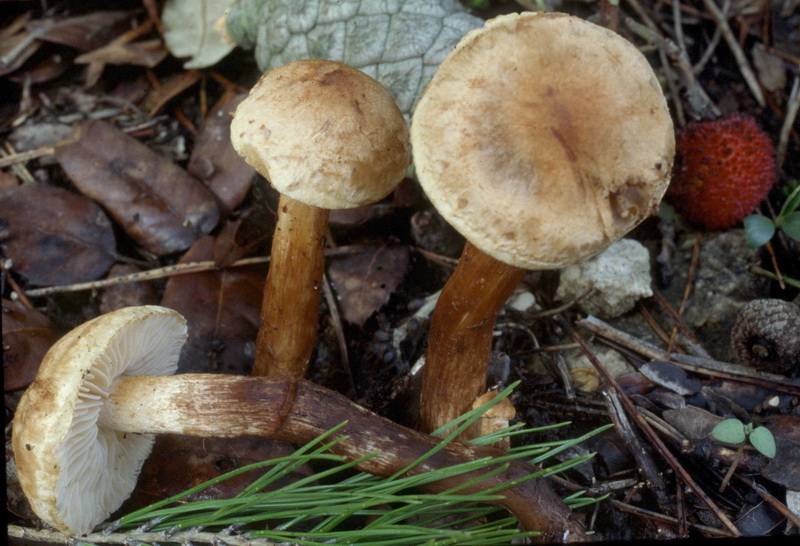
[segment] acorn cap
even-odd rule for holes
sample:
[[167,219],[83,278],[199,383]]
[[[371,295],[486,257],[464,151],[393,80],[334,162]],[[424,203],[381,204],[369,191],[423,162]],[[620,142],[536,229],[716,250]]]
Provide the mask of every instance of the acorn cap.
[[73,330],[54,344],[43,359],[36,379],[23,395],[14,418],[12,439],[19,481],[35,513],[44,521],[70,535],[90,533],[96,522],[105,520],[132,492],[143,463],[151,451],[154,436],[147,434],[126,434],[106,428],[101,423],[101,407],[116,377],[138,375],[162,375],[174,373],[187,332],[185,320],[177,312],[158,306],[127,307],[94,319]]
[[231,127],[231,141],[237,152],[282,194],[309,205],[327,209],[353,208],[378,201],[393,191],[405,174],[410,158],[407,124],[389,92],[376,81],[359,70],[337,62],[318,60],[302,60],[279,67],[264,74],[235,112]]
[[656,211],[669,182],[675,147],[673,126],[661,87],[645,58],[632,44],[614,32],[566,14],[528,12],[501,16],[488,21],[484,28],[468,32],[440,66],[418,104],[410,127],[416,173],[429,199],[447,221],[480,250],[505,263],[528,269],[553,269],[577,262],[601,251]]

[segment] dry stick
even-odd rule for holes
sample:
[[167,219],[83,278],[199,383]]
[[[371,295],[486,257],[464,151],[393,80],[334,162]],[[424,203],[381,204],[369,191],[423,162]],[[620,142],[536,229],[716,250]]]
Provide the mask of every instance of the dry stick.
[[669,465],[694,492],[703,503],[714,513],[717,518],[730,532],[734,536],[741,536],[737,528],[695,481],[683,468],[658,435],[642,416],[638,413],[634,404],[600,361],[594,355],[589,347],[568,321],[559,316],[556,320],[575,342],[579,343],[582,351],[608,383],[614,388],[619,395],[623,406],[644,433]]
[[659,348],[613,327],[601,320],[593,316],[589,316],[576,322],[578,326],[588,329],[613,346],[626,348],[652,360],[666,360],[686,370],[710,376],[734,380],[761,386],[795,395],[800,395],[800,381],[788,379],[784,376],[755,370],[751,367],[724,362],[708,358],[673,353],[667,354]]
[[734,56],[744,79],[761,108],[767,105],[756,76],[750,66],[746,56],[739,45],[737,40],[729,26],[726,17],[713,0],[703,0],[703,4],[721,30],[723,37]]
[[780,133],[776,156],[777,171],[781,171],[785,159],[788,146],[789,137],[800,107],[800,76],[795,76],[790,95],[788,101],[783,124]]
[[627,418],[621,405],[619,397],[614,390],[609,390],[604,393],[608,408],[608,412],[618,432],[625,440],[631,454],[635,460],[640,473],[648,487],[653,489],[660,508],[664,510],[669,504],[669,500],[666,494],[666,485],[652,457],[642,443],[641,438]]
[[761,486],[743,476],[737,475],[736,478],[742,483],[750,487],[769,504],[784,516],[793,525],[798,528],[800,528],[800,516],[789,510],[787,506],[768,492]]
[[0,168],[4,168],[13,166],[19,163],[23,163],[43,157],[53,155],[55,152],[55,147],[51,146],[46,146],[23,152],[14,152],[4,157],[0,158]]
[[[682,317],[693,286],[697,268],[697,264],[701,248],[703,233],[698,231],[695,235],[695,243],[693,247],[692,255],[690,260],[689,267],[680,306],[677,312],[678,316]],[[676,324],[672,330],[668,346],[665,353],[669,355],[672,351],[675,337],[678,331],[678,327]]]
[[[621,510],[638,516],[676,525],[680,525],[680,520],[674,517],[654,512],[638,507],[629,504],[615,499],[609,499],[609,502],[615,507]],[[704,525],[687,522],[688,527],[699,531],[710,536],[725,537],[730,536],[720,529]]]
[[[91,290],[133,282],[139,282],[153,280],[173,276],[200,272],[218,269],[216,262],[209,260],[182,263],[100,280],[25,290],[24,294],[30,297],[36,297],[68,292]],[[239,260],[225,267],[238,267],[268,263],[270,257],[252,257]]]
[[[355,467],[360,470],[379,476],[418,475],[479,459],[503,457],[507,452],[481,446],[451,443],[432,453],[440,444],[440,439],[402,426],[367,410],[342,395],[307,380],[283,377],[260,377],[211,374],[182,374],[171,376],[136,376],[116,379],[108,404],[101,416],[101,421],[115,430],[131,433],[170,433],[194,436],[259,436],[303,445],[345,422],[328,440],[341,440],[328,450],[352,460],[378,453]],[[588,541],[582,524],[543,478],[529,478],[539,468],[519,460],[503,462],[501,471],[480,481],[494,465],[488,463],[484,469],[445,478],[422,486],[424,490],[436,493],[458,488],[467,495],[510,484],[509,488],[498,493],[504,498],[494,502],[510,511],[527,531],[540,531],[544,542]],[[177,413],[183,417],[178,422],[168,416]],[[242,400],[259,402],[243,406]],[[419,459],[426,456],[424,462],[416,464]]]
[[[180,263],[106,279],[66,285],[61,285],[25,290],[24,294],[30,297],[37,297],[60,293],[97,289],[134,282],[140,282],[181,275],[221,269],[217,263],[211,260]],[[225,266],[224,268],[258,265],[269,263],[271,257],[251,257],[238,260]],[[325,251],[325,256],[337,256],[350,254],[359,250],[359,246],[345,246]]]
[[[158,532],[109,533],[101,531],[82,536],[76,543],[89,544],[103,543],[108,544],[163,544],[168,543],[191,544],[195,543],[231,546],[275,546],[275,542],[267,539],[256,539],[244,534],[227,535],[222,533],[203,532],[193,528],[172,533],[166,531]],[[36,529],[13,525],[8,525],[8,536],[30,541],[60,544],[71,544],[74,539],[55,529]]]

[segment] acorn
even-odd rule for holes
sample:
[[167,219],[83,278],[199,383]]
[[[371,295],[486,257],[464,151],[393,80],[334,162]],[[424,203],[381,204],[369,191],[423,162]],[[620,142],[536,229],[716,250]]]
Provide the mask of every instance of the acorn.
[[758,299],[748,302],[739,313],[731,332],[731,343],[740,360],[759,370],[794,377],[800,373],[800,306],[780,299]]

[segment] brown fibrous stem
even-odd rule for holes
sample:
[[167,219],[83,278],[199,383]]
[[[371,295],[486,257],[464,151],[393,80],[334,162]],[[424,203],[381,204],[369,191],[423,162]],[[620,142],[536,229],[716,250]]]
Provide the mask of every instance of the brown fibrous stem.
[[317,335],[319,305],[324,267],[324,242],[327,231],[329,210],[312,206],[282,195],[279,202],[276,228],[273,238],[270,265],[265,287],[261,312],[261,322],[256,343],[255,361],[251,374],[255,376],[286,377],[301,377],[305,375]]
[[[390,476],[404,471],[408,475],[420,474],[483,458],[503,456],[505,452],[491,448],[451,443],[428,457],[420,464],[411,466],[440,443],[440,439],[404,427],[358,406],[342,395],[303,379],[287,378],[266,378],[213,374],[184,374],[172,376],[136,376],[117,379],[101,413],[99,425],[130,433],[174,433],[193,436],[235,437],[240,436],[262,436],[298,444],[307,443],[346,421],[329,439],[340,440],[330,451],[353,460],[372,453],[378,453],[356,466],[359,470],[382,476]],[[443,479],[425,486],[427,491],[440,492],[459,486],[464,493],[472,493],[511,483],[510,487],[502,491],[503,499],[497,502],[516,516],[526,530],[540,531],[544,542],[587,541],[583,526],[545,481],[539,478],[527,479],[538,468],[523,461],[510,461],[502,471],[481,481],[474,480],[490,468]]]
[[526,270],[497,261],[467,242],[455,270],[442,291],[432,317],[422,382],[420,406],[420,429],[429,433],[439,429],[470,409],[473,401],[485,391],[487,371],[492,349],[492,337],[497,315],[508,298],[525,275]]

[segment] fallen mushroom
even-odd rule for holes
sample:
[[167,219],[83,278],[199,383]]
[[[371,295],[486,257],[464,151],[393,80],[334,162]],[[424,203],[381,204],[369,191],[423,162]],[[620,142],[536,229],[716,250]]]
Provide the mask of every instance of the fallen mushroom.
[[268,277],[265,288],[252,375],[304,377],[316,337],[319,301],[324,265],[323,247],[330,209],[354,208],[378,201],[390,193],[404,177],[410,158],[407,125],[388,91],[372,78],[352,67],[331,61],[303,60],[279,67],[264,74],[235,112],[231,127],[231,141],[237,152],[281,193]]
[[484,392],[494,324],[497,313],[527,270],[556,269],[597,254],[656,211],[669,181],[675,147],[672,121],[658,81],[643,55],[630,43],[613,32],[565,13],[527,13],[500,16],[487,22],[484,28],[469,32],[443,62],[424,93],[412,118],[411,139],[417,176],[432,204],[468,240],[457,268],[443,290],[433,316],[422,384],[420,427],[427,432],[436,430],[469,409],[474,399]]
[[[19,481],[36,515],[68,535],[86,534],[118,508],[130,494],[157,432],[206,437],[264,436],[295,443],[306,443],[343,422],[348,422],[331,437],[341,439],[331,451],[353,459],[372,453],[380,453],[358,465],[359,470],[386,476],[402,471],[437,445],[439,440],[399,425],[356,405],[344,396],[302,379],[251,377],[217,374],[159,375],[174,373],[186,333],[185,320],[176,312],[160,306],[124,307],[81,325],[56,342],[44,358],[36,379],[21,398],[13,423],[12,440]],[[482,491],[515,481],[498,503],[514,514],[527,530],[539,530],[547,541],[586,541],[583,527],[543,479],[526,479],[537,467],[514,460],[480,484],[476,479],[481,471],[441,480],[425,487],[439,492],[459,485],[466,492]],[[418,474],[485,457],[503,456],[499,450],[452,443],[409,470],[408,474]]]

